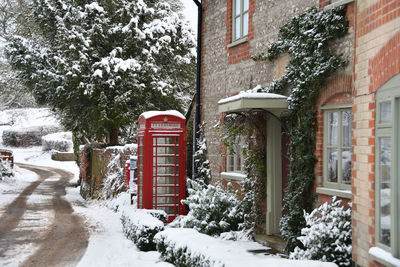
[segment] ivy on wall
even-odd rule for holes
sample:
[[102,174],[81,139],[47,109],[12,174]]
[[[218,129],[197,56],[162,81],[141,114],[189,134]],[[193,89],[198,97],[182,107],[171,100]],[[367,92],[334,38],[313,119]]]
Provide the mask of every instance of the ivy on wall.
[[320,91],[326,83],[328,78],[337,70],[345,66],[347,61],[341,56],[334,53],[331,41],[345,36],[348,31],[348,22],[345,15],[346,8],[340,7],[335,9],[319,12],[315,7],[304,13],[294,17],[280,29],[277,41],[271,44],[266,53],[255,56],[253,60],[274,60],[284,53],[288,53],[290,58],[285,75],[271,83],[270,86],[258,91],[289,95],[288,101],[291,112],[287,119],[287,133],[290,139],[289,149],[290,169],[288,184],[284,199],[283,216],[280,223],[281,233],[286,242],[286,251],[293,251],[296,246],[303,247],[297,238],[301,235],[301,231],[306,225],[303,215],[303,210],[309,213],[312,209],[315,198],[313,191],[313,183],[315,176],[314,170],[316,159],[314,155],[317,125],[316,110],[316,101]]

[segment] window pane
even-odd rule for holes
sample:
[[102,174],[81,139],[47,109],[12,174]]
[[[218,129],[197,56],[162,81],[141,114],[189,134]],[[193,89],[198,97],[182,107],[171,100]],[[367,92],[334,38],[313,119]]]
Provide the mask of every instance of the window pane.
[[380,115],[379,122],[382,123],[390,123],[391,121],[391,102],[387,101],[389,102],[386,102],[380,103]]
[[228,158],[228,168],[227,168],[229,172],[233,172],[234,170],[234,157],[233,155],[229,155]]
[[248,34],[248,12],[244,14],[243,17],[243,36],[247,36]]
[[241,32],[240,23],[240,17],[239,17],[235,19],[235,40],[240,38],[241,36],[240,30]]
[[391,224],[391,211],[390,213],[391,205],[391,144],[391,140],[388,136],[383,138],[379,138],[379,175],[380,179],[379,183],[380,197],[379,201],[380,215],[380,229],[379,236],[380,242],[390,247],[390,242],[391,234],[390,236]]
[[337,176],[338,162],[337,158],[338,156],[337,149],[333,149],[331,148],[329,149],[328,150],[328,181],[331,182],[337,182]]
[[338,143],[338,112],[328,112],[328,145],[337,145]]
[[349,149],[344,149],[342,152],[342,183],[345,184],[351,184],[351,155],[352,157],[351,150]]
[[248,10],[249,8],[249,0],[244,0],[244,5],[243,10],[244,12]]
[[240,14],[241,6],[241,0],[235,0],[235,15],[239,15]]
[[343,112],[342,113],[342,145],[346,147],[351,147],[351,132],[352,126],[352,115],[351,111],[345,111]]

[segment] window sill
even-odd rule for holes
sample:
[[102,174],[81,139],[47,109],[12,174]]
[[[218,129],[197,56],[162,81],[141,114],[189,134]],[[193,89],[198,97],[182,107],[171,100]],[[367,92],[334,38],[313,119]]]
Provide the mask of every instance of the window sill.
[[316,190],[316,192],[320,194],[324,194],[328,195],[335,196],[343,198],[351,199],[352,195],[351,191],[349,190],[345,190],[335,189],[324,187],[317,187]]
[[340,0],[338,1],[337,1],[328,5],[323,9],[325,10],[332,9],[342,5],[347,4],[355,1],[353,0]]
[[395,258],[388,252],[378,247],[371,247],[368,252],[372,257],[372,258],[380,263],[385,264],[383,265],[392,267],[399,266],[400,266],[400,259]]
[[222,172],[221,174],[221,178],[225,180],[237,181],[241,181],[245,179],[247,177],[246,175],[242,173],[232,172]]
[[227,45],[227,48],[232,48],[238,45],[242,44],[246,42],[248,42],[249,39],[248,36],[246,36],[244,37],[239,39]]

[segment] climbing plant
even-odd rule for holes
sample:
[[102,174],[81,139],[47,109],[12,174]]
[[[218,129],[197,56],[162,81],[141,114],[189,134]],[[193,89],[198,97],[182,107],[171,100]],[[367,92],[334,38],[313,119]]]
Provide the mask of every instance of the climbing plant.
[[254,60],[274,60],[284,53],[289,54],[290,60],[286,68],[286,73],[280,78],[271,83],[269,87],[258,90],[262,92],[278,93],[289,95],[288,101],[291,112],[287,119],[287,133],[290,139],[289,149],[290,169],[288,184],[284,199],[283,216],[280,223],[281,233],[286,242],[286,251],[293,251],[296,246],[302,247],[301,242],[296,238],[301,235],[301,231],[306,225],[303,215],[303,210],[309,213],[312,208],[315,197],[313,193],[314,169],[316,161],[314,154],[317,124],[316,111],[316,100],[321,88],[325,85],[328,78],[337,70],[345,66],[346,62],[342,55],[335,54],[331,41],[344,36],[348,30],[348,22],[345,16],[345,7],[340,7],[335,9],[319,12],[315,7],[304,13],[294,17],[278,31],[278,39],[268,47],[267,52],[253,57]]

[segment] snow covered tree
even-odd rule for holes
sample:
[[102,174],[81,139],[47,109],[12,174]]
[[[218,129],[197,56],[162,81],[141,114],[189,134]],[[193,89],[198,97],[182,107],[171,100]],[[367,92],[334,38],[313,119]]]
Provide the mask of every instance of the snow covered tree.
[[40,36],[34,39],[24,38],[20,36],[15,37],[7,49],[7,55],[13,67],[20,71],[19,76],[32,91],[35,98],[39,104],[48,104],[59,113],[65,127],[90,141],[102,141],[106,138],[110,144],[117,144],[119,130],[132,125],[143,111],[154,109],[176,109],[182,111],[193,86],[195,75],[195,65],[193,53],[194,43],[193,35],[188,25],[181,20],[178,13],[174,12],[166,1],[146,0],[131,1],[123,0],[108,1],[104,0],[95,1],[79,0],[33,0],[33,13],[37,24],[41,30]]
[[302,259],[319,260],[327,262],[333,262],[341,266],[351,266],[352,244],[351,215],[351,210],[343,207],[340,200],[336,200],[334,196],[331,203],[325,203],[315,209],[309,214],[304,211],[304,216],[307,226],[301,230],[302,236],[298,237],[298,238],[304,246],[304,250],[296,246],[295,251],[289,254],[291,259]]

